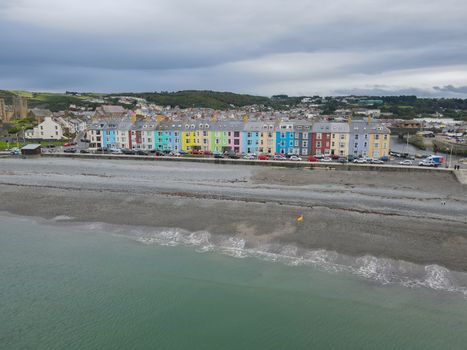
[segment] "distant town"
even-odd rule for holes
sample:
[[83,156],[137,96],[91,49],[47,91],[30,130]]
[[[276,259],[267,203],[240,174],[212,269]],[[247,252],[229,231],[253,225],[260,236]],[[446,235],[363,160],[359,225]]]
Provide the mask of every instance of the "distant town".
[[[386,162],[392,156],[404,156],[403,152],[392,152],[390,141],[396,137],[422,151],[467,156],[467,122],[461,118],[448,118],[438,111],[431,114],[422,114],[412,119],[403,119],[388,110],[384,100],[372,97],[341,97],[337,98],[305,97],[292,99],[284,95],[278,95],[260,104],[237,106],[230,104],[228,108],[220,109],[204,107],[184,107],[156,104],[141,96],[127,95],[97,95],[69,93],[58,95],[49,94],[46,99],[36,93],[11,92],[0,94],[0,149],[9,149],[33,143],[39,144],[52,153],[57,146],[67,153],[106,152],[116,154],[213,156],[217,157],[304,160],[371,162]],[[239,100],[242,95],[229,94]],[[255,98],[243,98],[242,103]],[[294,105],[285,105],[289,101],[294,101]],[[37,104],[42,98],[43,104]],[[63,104],[71,101],[76,103]]]

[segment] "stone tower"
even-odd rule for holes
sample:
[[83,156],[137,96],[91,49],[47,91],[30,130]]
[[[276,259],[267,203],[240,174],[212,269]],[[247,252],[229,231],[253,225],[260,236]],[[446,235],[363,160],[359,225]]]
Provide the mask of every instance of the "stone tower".
[[0,121],[6,121],[7,118],[6,113],[5,103],[4,99],[0,98]]
[[25,119],[27,116],[28,112],[27,99],[20,96],[14,96],[13,99],[13,119]]

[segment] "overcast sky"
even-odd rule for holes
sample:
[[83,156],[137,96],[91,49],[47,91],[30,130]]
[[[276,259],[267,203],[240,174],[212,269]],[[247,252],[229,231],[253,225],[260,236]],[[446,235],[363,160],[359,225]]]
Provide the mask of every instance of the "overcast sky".
[[0,0],[0,88],[57,91],[67,90],[113,92],[206,89],[268,95],[283,93],[291,95],[396,94],[415,94],[421,96],[467,97],[467,0],[131,0]]

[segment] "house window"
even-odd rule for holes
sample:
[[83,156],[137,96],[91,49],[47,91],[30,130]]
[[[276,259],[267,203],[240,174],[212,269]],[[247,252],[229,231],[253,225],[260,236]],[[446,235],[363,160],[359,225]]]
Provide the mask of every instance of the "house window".
[[323,139],[322,138],[322,134],[321,133],[317,133],[316,135],[316,139],[319,140]]
[[302,147],[308,147],[308,141],[307,140],[303,140],[302,143]]
[[359,137],[358,133],[356,136],[355,134],[355,140],[358,140],[358,135]]

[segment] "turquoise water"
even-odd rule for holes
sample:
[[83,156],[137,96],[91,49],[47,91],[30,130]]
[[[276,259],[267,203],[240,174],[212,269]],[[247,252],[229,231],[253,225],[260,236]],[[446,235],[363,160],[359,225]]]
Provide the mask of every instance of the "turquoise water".
[[87,226],[50,225],[43,222],[0,215],[0,349],[342,349],[467,349],[467,299],[461,295],[422,288],[411,289],[395,285],[384,286],[344,273],[325,272],[308,266],[292,266],[250,258],[239,259],[210,252],[201,254],[188,247],[167,247],[143,244],[129,237],[120,236]]

